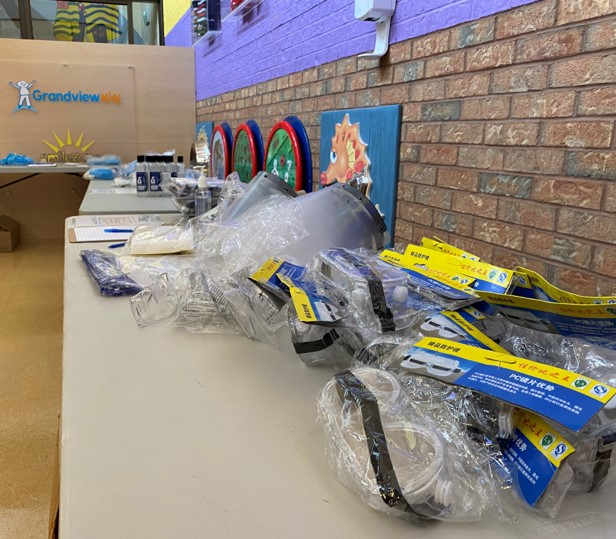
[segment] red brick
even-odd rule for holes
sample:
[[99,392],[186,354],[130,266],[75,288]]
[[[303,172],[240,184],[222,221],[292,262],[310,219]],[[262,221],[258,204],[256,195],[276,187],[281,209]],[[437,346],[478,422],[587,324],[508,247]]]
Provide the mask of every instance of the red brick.
[[534,228],[553,230],[556,223],[556,208],[537,203],[527,201],[523,199],[502,198],[499,200],[498,215],[498,219],[511,223],[515,223],[525,225]]
[[422,163],[446,165],[455,165],[457,160],[458,148],[452,145],[422,145],[420,159]]
[[422,123],[409,123],[405,125],[403,140],[409,142],[434,143],[439,141],[440,128],[440,124]]
[[591,151],[589,152],[567,152],[566,165],[566,173],[571,176],[599,179],[616,180],[616,152],[606,152]]
[[336,107],[344,109],[349,108],[356,108],[356,93],[343,93],[335,95],[336,101]]
[[531,66],[518,66],[496,70],[493,75],[491,89],[492,93],[526,92],[530,90],[540,90],[546,88],[548,77],[548,65],[533,65]]
[[514,60],[515,47],[512,41],[507,43],[497,43],[484,46],[478,48],[467,52],[467,70],[472,71],[491,68],[506,65],[512,64]]
[[402,118],[403,122],[413,122],[420,121],[422,117],[422,105],[419,103],[402,103]]
[[416,144],[403,143],[400,144],[400,159],[404,161],[419,162],[419,155],[420,145]]
[[479,177],[479,191],[484,193],[503,196],[510,196],[520,198],[528,198],[531,190],[532,182],[532,178],[528,176],[514,175],[502,173],[482,172]]
[[421,119],[428,122],[437,121],[444,121],[459,120],[461,112],[461,104],[459,100],[455,100],[453,101],[445,101],[434,103],[429,103],[421,104]]
[[592,246],[585,242],[580,242],[575,240],[536,230],[529,230],[526,235],[525,252],[545,257],[576,266],[588,268],[590,265],[592,254]]
[[554,25],[556,14],[556,0],[547,0],[549,1],[538,2],[525,6],[503,14],[498,15],[496,27],[496,38],[501,39],[552,27]]
[[502,170],[504,158],[504,153],[502,149],[484,148],[468,148],[464,147],[459,150],[458,164],[463,167]]
[[592,213],[587,210],[581,210],[565,208],[561,208],[557,227],[557,231],[566,234],[578,237],[585,238],[600,242],[616,244],[616,220],[613,216],[600,213]]
[[408,163],[404,163],[402,168],[403,176],[401,180],[418,184],[431,185],[436,185],[436,170],[434,167],[430,167]]
[[603,189],[603,183],[599,181],[583,180],[578,179],[574,180],[537,177],[532,183],[531,198],[541,202],[592,209],[600,209]]
[[464,71],[464,63],[465,53],[462,51],[457,51],[435,57],[428,58],[426,61],[425,70],[425,76],[428,78],[437,77],[449,74],[459,73]]
[[396,64],[411,58],[412,48],[412,41],[408,40],[391,44],[388,50],[387,57],[390,64]]
[[403,203],[400,208],[401,212],[400,217],[405,220],[414,223],[420,224],[426,226],[432,226],[433,209],[431,207],[421,206],[417,204],[413,204]]
[[368,107],[375,106],[380,104],[380,89],[371,89],[360,91],[356,93],[357,106],[362,107]]
[[613,14],[616,10],[616,1],[612,0],[569,0],[561,1],[558,10],[557,21],[559,25],[599,17],[599,16]]
[[366,72],[362,72],[349,75],[345,77],[345,91],[351,91],[365,89],[367,86],[367,76]]
[[351,57],[343,59],[336,61],[336,76],[347,75],[353,73],[357,71],[357,57]]
[[561,87],[616,83],[616,53],[592,56],[581,56],[571,59],[557,61],[552,67],[550,83],[550,87]]
[[457,49],[481,44],[493,40],[494,36],[495,18],[485,18],[470,24],[455,28],[451,30],[450,39],[450,43],[451,49]]
[[410,242],[412,237],[413,230],[413,226],[410,222],[405,221],[398,217],[395,221],[395,235],[394,239],[396,243],[403,242]]
[[519,227],[509,224],[495,221],[480,219],[476,219],[473,234],[474,237],[483,241],[496,245],[512,249],[521,250],[523,246],[524,238],[524,230]]
[[493,119],[501,119],[509,117],[511,97],[507,96],[497,96],[495,97],[485,97],[465,99],[462,103],[461,119],[466,120]]
[[404,201],[405,202],[414,202],[414,194],[415,184],[405,181],[398,181],[398,188],[397,192],[398,194],[398,201],[400,202]]
[[553,283],[562,289],[567,290],[582,295],[596,296],[599,295],[614,295],[614,292],[609,292],[615,290],[613,284],[588,273],[568,268],[559,267],[555,270]]
[[[457,234],[469,236],[472,235],[473,227],[473,218],[472,216],[453,213],[442,210],[435,210],[433,218],[433,226],[437,229]],[[438,233],[437,236],[441,237]]]
[[497,198],[487,195],[475,193],[469,193],[461,191],[457,191],[453,193],[452,210],[457,212],[474,215],[486,218],[495,218],[497,209]]
[[448,123],[443,125],[442,130],[441,141],[447,143],[481,144],[483,141],[483,137],[484,125],[481,123]]
[[409,88],[408,84],[400,84],[387,87],[381,88],[381,103],[379,103],[383,105],[394,104],[398,104],[406,102],[409,100]]
[[413,101],[431,101],[444,99],[445,95],[445,80],[427,80],[425,81],[420,81],[411,83],[410,88],[410,99]]
[[432,186],[417,186],[415,193],[415,201],[420,204],[434,208],[447,209],[451,209],[452,191]]
[[531,93],[513,96],[511,116],[514,118],[566,117],[573,116],[575,101],[575,91],[556,91],[554,92],[547,92]]
[[573,122],[546,122],[542,136],[542,144],[546,146],[559,146],[577,148],[608,148],[611,144],[613,128],[613,122],[587,121],[577,121]]
[[586,115],[590,116],[605,115],[613,115],[616,110],[616,87],[605,87],[591,90],[584,90],[580,92],[578,108],[578,115]]
[[449,31],[440,32],[431,34],[425,37],[417,38],[413,44],[413,59],[431,56],[447,51],[449,47]]
[[[415,61],[406,63],[395,67],[393,81],[394,83],[415,81],[424,77],[425,61],[423,60],[417,60]],[[370,86],[370,79],[369,84]]]
[[478,174],[476,171],[457,168],[440,168],[438,171],[438,179],[437,184],[442,187],[453,189],[468,191],[477,191],[478,179]]
[[464,74],[446,78],[446,97],[449,98],[474,96],[481,95],[485,95],[489,93],[490,79],[490,73],[473,73],[471,74]]
[[[609,276],[613,278],[616,277],[616,248],[605,246],[597,246],[595,249],[595,255],[592,269],[597,272]],[[616,282],[615,280],[612,290],[616,293]]]
[[517,42],[516,62],[521,63],[571,56],[581,52],[582,47],[583,27],[577,27],[569,29],[553,32],[545,33],[521,39]]
[[587,29],[584,44],[584,51],[595,51],[616,48],[616,23],[615,19],[610,21],[606,21],[591,25]]
[[605,186],[605,197],[604,210],[611,212],[616,213],[616,184],[609,184]]
[[469,238],[460,237],[456,237],[455,240],[448,242],[459,248],[474,255],[479,256],[483,260],[491,261],[493,253],[493,246],[490,244]]
[[562,173],[565,157],[564,152],[559,150],[541,149],[508,149],[505,156],[505,160],[504,169],[519,172],[527,172],[545,174],[557,174]]
[[490,123],[486,124],[486,134],[485,143],[489,145],[510,145],[517,146],[536,145],[538,140],[539,126],[539,122],[502,122],[498,123]]

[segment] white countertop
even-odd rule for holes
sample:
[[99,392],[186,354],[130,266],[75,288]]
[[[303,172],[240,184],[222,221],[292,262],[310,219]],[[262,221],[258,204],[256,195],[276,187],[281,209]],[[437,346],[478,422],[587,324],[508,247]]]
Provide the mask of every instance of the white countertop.
[[316,394],[335,371],[304,366],[298,358],[238,336],[196,334],[161,326],[139,329],[133,321],[127,298],[101,298],[79,260],[80,249],[101,247],[97,244],[65,244],[63,383],[61,453],[60,539],[71,539],[336,538],[490,538],[545,537],[566,538],[612,537],[616,521],[614,506],[615,480],[613,475],[598,493],[569,496],[557,522],[526,515],[516,526],[491,520],[461,525],[436,523],[421,530],[406,523],[384,517],[365,506],[359,497],[339,484],[324,455],[323,435],[316,421]]
[[127,192],[116,193],[98,192],[96,191],[115,189],[111,181],[101,180],[91,180],[88,185],[88,189],[79,210],[80,215],[117,214],[124,214],[179,213],[173,204],[170,196],[148,197],[138,197],[134,189],[125,188]]
[[31,174],[52,173],[60,173],[65,174],[67,173],[83,175],[90,167],[84,164],[80,165],[71,165],[59,164],[55,166],[43,165],[9,166],[0,165],[0,173],[9,174],[22,174],[27,175]]

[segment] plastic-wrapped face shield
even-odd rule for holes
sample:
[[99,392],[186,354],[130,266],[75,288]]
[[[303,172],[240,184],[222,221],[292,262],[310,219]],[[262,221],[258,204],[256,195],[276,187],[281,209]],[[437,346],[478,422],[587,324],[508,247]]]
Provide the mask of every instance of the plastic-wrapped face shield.
[[276,195],[288,196],[290,198],[296,198],[296,193],[292,187],[283,180],[277,176],[268,172],[262,171],[257,174],[248,185],[242,196],[236,199],[224,210],[220,216],[219,222],[223,223],[227,223],[238,218],[252,207],[269,196]]
[[308,236],[300,241],[285,248],[281,254],[292,257],[302,264],[308,263],[313,255],[322,250],[337,247],[355,249],[363,247],[375,250],[381,249],[390,240],[384,220],[374,205],[358,191],[345,184],[336,184],[296,198],[301,209]]
[[387,372],[367,367],[362,367],[341,372],[326,385],[319,397],[320,418],[331,440],[332,460],[343,483],[361,494],[372,508],[390,515],[413,519],[445,518],[454,495],[454,485],[446,478],[445,445],[439,434],[420,424],[397,420],[395,410],[401,391],[397,379]]

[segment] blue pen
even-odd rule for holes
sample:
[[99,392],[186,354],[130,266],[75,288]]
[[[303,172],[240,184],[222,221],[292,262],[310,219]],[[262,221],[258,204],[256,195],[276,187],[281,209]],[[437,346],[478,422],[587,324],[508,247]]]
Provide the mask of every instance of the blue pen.
[[115,243],[117,244],[113,244],[109,245],[109,248],[113,249],[123,247],[127,244],[125,243]]
[[111,228],[107,229],[104,229],[104,232],[107,233],[133,233],[134,231],[134,229],[122,229]]

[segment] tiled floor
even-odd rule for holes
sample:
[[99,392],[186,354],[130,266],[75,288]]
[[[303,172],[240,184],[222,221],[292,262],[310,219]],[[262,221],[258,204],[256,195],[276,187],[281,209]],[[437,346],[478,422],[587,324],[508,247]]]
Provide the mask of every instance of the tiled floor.
[[14,253],[0,253],[0,510],[0,539],[35,539],[47,537],[53,468],[61,398],[62,317],[63,309],[63,240],[38,240],[23,242]]

